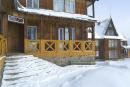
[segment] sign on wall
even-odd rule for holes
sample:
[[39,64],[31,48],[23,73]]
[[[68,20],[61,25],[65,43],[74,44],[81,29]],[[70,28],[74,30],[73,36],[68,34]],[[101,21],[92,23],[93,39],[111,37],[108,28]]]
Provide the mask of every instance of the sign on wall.
[[8,15],[8,21],[17,23],[24,24],[24,18],[15,16]]

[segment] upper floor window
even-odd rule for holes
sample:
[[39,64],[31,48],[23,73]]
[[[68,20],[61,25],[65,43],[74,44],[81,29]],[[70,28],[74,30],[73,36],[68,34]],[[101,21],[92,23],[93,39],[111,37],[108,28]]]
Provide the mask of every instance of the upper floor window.
[[53,9],[56,11],[64,11],[64,0],[53,0]]
[[108,29],[107,33],[105,34],[111,36],[115,36],[115,33],[113,29]]
[[56,11],[66,12],[75,13],[75,0],[53,0],[53,9]]
[[39,0],[27,0],[26,3],[28,4],[26,4],[28,8],[39,8]]
[[75,13],[75,0],[65,0],[65,10],[66,12]]

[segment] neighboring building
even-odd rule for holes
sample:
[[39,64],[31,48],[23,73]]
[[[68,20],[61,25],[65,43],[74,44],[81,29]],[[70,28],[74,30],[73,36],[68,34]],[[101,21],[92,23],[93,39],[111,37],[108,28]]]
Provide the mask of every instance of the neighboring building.
[[[94,18],[94,4],[96,0],[3,0],[2,3],[4,7],[5,10],[6,8],[6,13],[3,13],[3,22],[2,22],[4,26],[2,26],[3,31],[2,35],[6,37],[7,39],[7,53],[18,52],[22,53],[33,54],[33,55],[45,58],[56,58],[57,61],[58,59],[57,58],[61,58],[66,59],[70,57],[82,57],[82,56],[86,59],[92,58],[92,60],[95,56],[95,43],[94,28],[96,20]],[[93,14],[91,17],[87,15],[87,8],[89,7],[92,6],[93,8]],[[89,36],[90,37],[92,38],[88,40]],[[67,58],[62,58],[65,57]]]
[[124,52],[122,52],[122,49],[123,45],[127,45],[127,40],[124,40],[124,39],[121,34],[117,31],[114,25],[112,18],[108,18],[110,19],[107,19],[103,21],[96,23],[95,27],[96,33],[95,31],[96,45],[96,57],[99,59],[106,60],[111,59],[115,59],[122,58],[124,54]]

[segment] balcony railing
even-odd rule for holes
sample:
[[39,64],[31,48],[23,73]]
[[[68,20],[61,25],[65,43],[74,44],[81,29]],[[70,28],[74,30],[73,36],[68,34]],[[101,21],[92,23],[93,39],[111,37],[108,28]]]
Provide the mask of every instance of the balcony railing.
[[[5,56],[7,51],[5,50],[7,49],[6,46],[7,48],[6,44],[6,40],[1,34],[0,37],[0,72],[1,74],[4,66],[5,59],[4,54]],[[0,74],[0,76],[1,76],[1,75]]]
[[43,56],[48,57],[66,57],[81,56],[95,56],[95,41],[90,41],[92,40],[87,41],[73,40],[25,40],[25,53],[31,53],[31,54],[33,53],[37,55],[38,54],[42,56],[43,58]]
[[7,54],[6,53],[6,48],[7,50],[6,46],[7,47],[6,43],[6,39],[1,35],[0,36],[0,56]]

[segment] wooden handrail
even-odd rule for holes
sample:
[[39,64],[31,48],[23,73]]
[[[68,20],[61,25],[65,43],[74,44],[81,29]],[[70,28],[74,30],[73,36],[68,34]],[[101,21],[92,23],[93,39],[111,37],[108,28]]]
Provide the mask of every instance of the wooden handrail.
[[6,45],[6,40],[1,34],[0,37],[0,56],[7,54],[6,53],[6,48],[7,50]]

